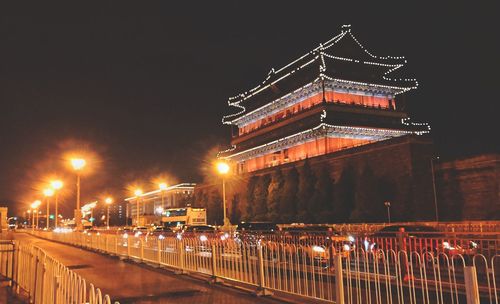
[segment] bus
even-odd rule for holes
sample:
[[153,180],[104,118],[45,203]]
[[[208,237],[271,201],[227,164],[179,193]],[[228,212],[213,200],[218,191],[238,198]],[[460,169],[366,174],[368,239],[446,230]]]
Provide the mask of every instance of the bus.
[[206,217],[206,208],[184,207],[186,208],[174,208],[166,209],[163,214],[162,218],[162,222],[163,226],[172,227],[177,227],[187,225],[206,225],[207,222]]

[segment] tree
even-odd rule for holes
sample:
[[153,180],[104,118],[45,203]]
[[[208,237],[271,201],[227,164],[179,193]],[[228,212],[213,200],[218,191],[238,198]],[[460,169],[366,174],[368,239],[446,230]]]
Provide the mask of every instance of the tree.
[[208,196],[207,209],[207,222],[210,224],[222,224],[223,222],[223,216],[222,197],[218,189],[215,188],[210,191],[210,195]]
[[269,174],[267,174],[259,177],[254,190],[254,201],[255,199],[254,208],[254,219],[261,221],[267,219],[267,214],[268,210],[267,205],[268,189],[271,179]]
[[294,167],[286,173],[285,178],[283,189],[283,195],[279,205],[279,209],[281,214],[280,221],[284,223],[289,223],[295,221],[296,219],[297,193],[299,181],[298,173],[297,169]]
[[309,211],[313,216],[313,221],[316,223],[329,223],[333,222],[334,209],[333,188],[333,181],[330,176],[330,170],[328,166],[321,166],[316,173],[316,182],[314,186],[314,192],[311,198],[309,206]]
[[268,188],[268,199],[267,203],[268,209],[268,213],[267,220],[274,222],[279,222],[279,211],[280,203],[282,199],[283,193],[284,178],[281,169],[277,168],[273,173]]
[[258,180],[258,177],[254,175],[250,177],[247,183],[246,189],[245,200],[245,205],[243,209],[242,207],[242,220],[248,221],[253,219],[254,217],[254,207],[253,209],[254,201],[254,197],[255,187]]
[[310,200],[314,192],[315,177],[312,171],[308,160],[306,159],[303,166],[300,168],[299,175],[299,180],[297,196],[297,219],[299,222],[303,222],[307,223],[312,222],[312,216],[309,211],[310,211],[309,206]]
[[235,194],[232,199],[231,204],[231,208],[230,219],[232,224],[240,222],[241,216],[240,207],[239,209],[240,200],[240,196],[239,194]]
[[347,222],[349,218],[354,205],[355,181],[353,168],[349,165],[343,169],[340,177],[338,182],[335,186],[335,198],[333,212],[333,216],[334,222]]
[[356,190],[354,196],[354,209],[350,216],[351,221],[360,222],[366,221],[371,222],[377,221],[377,215],[374,210],[383,205],[383,202],[378,203],[380,199],[376,187],[376,181],[373,172],[370,167],[365,166],[358,179],[358,183],[356,185]]

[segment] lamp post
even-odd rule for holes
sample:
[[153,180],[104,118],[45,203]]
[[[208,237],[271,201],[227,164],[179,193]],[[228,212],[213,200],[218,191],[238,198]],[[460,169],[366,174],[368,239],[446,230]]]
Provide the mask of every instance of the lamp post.
[[63,182],[59,180],[55,180],[51,182],[51,186],[55,193],[55,220],[54,227],[57,228],[58,226],[58,199],[59,191],[63,186]]
[[388,219],[389,225],[391,222],[390,209],[391,203],[389,201],[385,201],[387,202],[384,202],[384,204],[387,208]]
[[139,226],[140,214],[140,206],[139,201],[140,197],[142,194],[143,193],[141,189],[136,189],[134,192],[134,193],[136,197],[136,226]]
[[[33,217],[33,221],[37,220],[36,221],[36,227],[38,230],[38,209],[41,204],[41,201],[39,200],[35,200],[31,205],[31,207],[34,211]],[[35,225],[32,225],[34,230]]]
[[111,197],[107,197],[105,200],[105,202],[107,206],[107,217],[106,215],[107,223],[107,228],[109,231],[110,224],[109,226],[110,220],[110,214],[109,210],[111,203],[112,205],[113,199]]
[[157,186],[159,186],[161,197],[161,207],[164,209],[165,208],[164,203],[164,191],[166,191],[168,187],[166,183],[161,183]]
[[29,209],[27,210],[28,216],[28,224],[32,226],[33,226],[32,220],[31,217],[31,211],[33,210]]
[[54,191],[52,188],[48,188],[43,190],[43,193],[46,198],[46,225],[47,231],[49,228],[49,224],[50,220],[49,215],[50,217],[50,197],[54,195]]
[[437,201],[436,187],[435,178],[434,162],[435,158],[437,161],[439,158],[440,157],[433,158],[432,156],[430,161],[431,165],[431,171],[432,175],[433,191],[434,200],[435,212],[435,216],[436,222],[439,222],[438,208]]
[[225,181],[225,175],[229,174],[230,169],[229,165],[225,162],[221,161],[222,162],[218,162],[216,166],[217,168],[218,173],[222,176],[222,186],[223,206],[223,215],[224,219],[223,230],[230,230],[231,226],[231,224],[228,218],[227,219],[226,204]]
[[85,167],[86,163],[85,159],[79,158],[73,158],[75,159],[71,159],[71,164],[76,173],[77,177],[76,188],[77,186],[76,205],[75,214],[75,218],[76,226],[77,230],[82,230],[81,216],[80,201],[80,177],[82,169]]

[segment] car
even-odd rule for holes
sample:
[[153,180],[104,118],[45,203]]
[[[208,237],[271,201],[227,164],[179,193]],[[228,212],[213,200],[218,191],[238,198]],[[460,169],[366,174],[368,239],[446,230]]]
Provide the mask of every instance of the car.
[[370,235],[363,240],[363,248],[367,251],[373,251],[377,249],[388,250],[404,250],[408,252],[418,252],[428,258],[434,257],[440,253],[444,253],[449,257],[456,255],[471,256],[477,253],[477,242],[470,240],[461,240],[453,239],[445,234],[430,226],[422,225],[389,225]]
[[187,226],[184,226],[182,230],[181,230],[177,233],[177,237],[178,239],[189,238],[198,238],[202,241],[207,241],[207,240],[216,236],[216,229],[214,226],[206,225],[191,225]]
[[134,236],[137,237],[144,236],[148,234],[148,233],[151,229],[147,227],[143,226],[138,226],[133,229]]
[[147,233],[146,238],[150,236],[157,237],[160,239],[163,239],[168,236],[173,236],[174,234],[173,230],[170,228],[169,227],[157,226]]

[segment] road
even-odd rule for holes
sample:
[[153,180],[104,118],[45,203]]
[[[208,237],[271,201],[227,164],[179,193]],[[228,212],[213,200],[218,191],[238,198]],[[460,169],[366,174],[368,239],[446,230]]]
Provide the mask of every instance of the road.
[[283,303],[277,299],[265,297],[257,297],[249,293],[232,288],[218,285],[211,285],[200,280],[181,275],[176,275],[166,271],[160,270],[130,262],[125,262],[115,258],[74,247],[41,239],[22,233],[13,234],[14,239],[32,242],[43,249],[49,254],[99,288],[105,293],[110,295],[112,299],[118,301],[122,304],[135,303],[139,304],[146,303],[188,303],[192,304],[215,303]]

